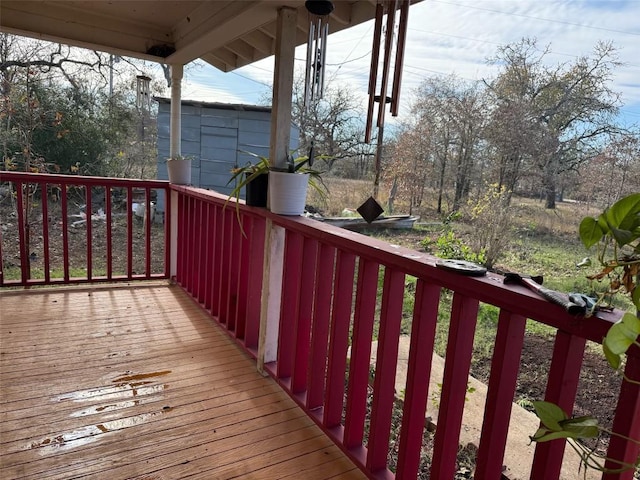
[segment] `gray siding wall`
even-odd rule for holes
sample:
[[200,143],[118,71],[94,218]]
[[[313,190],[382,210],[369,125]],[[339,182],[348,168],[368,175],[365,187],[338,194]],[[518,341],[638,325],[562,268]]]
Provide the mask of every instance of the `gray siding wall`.
[[[192,170],[191,177],[193,185],[226,194],[230,193],[234,186],[227,184],[231,176],[230,169],[256,160],[242,151],[251,152],[268,158],[269,152],[270,128],[270,112],[262,111],[239,110],[210,107],[206,105],[186,105],[182,104],[182,130],[181,149],[182,155],[192,157]],[[158,179],[168,179],[166,160],[169,156],[170,114],[170,104],[162,102],[159,105],[157,122],[158,128],[158,152],[157,163]],[[299,133],[297,127],[292,127],[291,136],[291,147],[296,149],[299,142]],[[158,211],[164,211],[164,196],[158,195]]]

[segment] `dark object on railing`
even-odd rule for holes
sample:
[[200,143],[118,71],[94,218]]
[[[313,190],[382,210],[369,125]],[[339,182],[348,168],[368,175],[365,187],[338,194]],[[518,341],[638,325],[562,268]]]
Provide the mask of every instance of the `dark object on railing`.
[[468,261],[451,259],[441,259],[436,262],[436,267],[464,275],[471,276],[484,276],[488,270],[485,267]]
[[514,284],[518,283],[535,292],[547,300],[564,308],[570,315],[584,315],[586,311],[585,303],[579,304],[570,301],[567,295],[541,286],[543,279],[542,275],[533,277],[511,272],[505,274],[504,281],[505,284]]
[[374,198],[371,195],[362,205],[357,208],[357,211],[364,219],[369,224],[380,216],[384,211],[384,210]]
[[[247,182],[245,186],[246,194],[246,203],[248,206],[263,207],[264,209],[267,205],[268,181],[269,175],[265,173],[257,176],[251,181]],[[251,175],[247,172],[246,177],[247,178]]]

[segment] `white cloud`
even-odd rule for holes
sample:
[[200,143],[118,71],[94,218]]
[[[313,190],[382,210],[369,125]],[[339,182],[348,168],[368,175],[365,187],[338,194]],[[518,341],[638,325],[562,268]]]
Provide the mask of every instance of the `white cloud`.
[[[435,74],[449,75],[453,73],[470,80],[478,80],[495,75],[496,69],[486,64],[486,58],[494,55],[498,46],[518,41],[523,37],[536,37],[540,46],[550,45],[551,50],[547,60],[551,63],[571,62],[581,55],[588,55],[599,40],[611,41],[619,48],[620,61],[626,64],[615,71],[612,85],[614,90],[621,92],[626,120],[640,123],[640,21],[640,1],[604,0],[580,1],[539,0],[425,0],[411,7],[402,86],[404,111],[411,92],[425,77]],[[327,77],[348,85],[358,94],[366,96],[373,30],[371,22],[329,36],[328,66]],[[256,103],[268,88],[263,83],[271,84],[273,63],[272,58],[238,70],[236,75],[229,73],[224,74],[211,67],[204,69],[195,77],[188,76],[194,87],[193,93],[199,93],[195,86],[211,84],[212,90],[200,90],[217,96],[228,95],[228,99],[218,99],[217,101]],[[305,47],[296,50],[296,58],[302,59],[305,54]]]

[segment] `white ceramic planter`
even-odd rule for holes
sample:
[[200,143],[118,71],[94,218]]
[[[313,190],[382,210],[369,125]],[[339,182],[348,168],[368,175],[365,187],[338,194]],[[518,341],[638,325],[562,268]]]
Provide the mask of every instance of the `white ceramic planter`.
[[167,162],[168,176],[171,183],[183,185],[191,185],[191,159],[184,159],[176,160],[168,159]]
[[284,215],[300,215],[304,212],[306,200],[309,178],[308,174],[289,173],[285,172],[269,171],[269,208],[274,213]]

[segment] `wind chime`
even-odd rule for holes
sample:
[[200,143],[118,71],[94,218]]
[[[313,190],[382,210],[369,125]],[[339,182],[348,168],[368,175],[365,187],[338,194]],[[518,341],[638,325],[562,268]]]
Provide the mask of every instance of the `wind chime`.
[[305,110],[308,110],[315,101],[321,99],[323,95],[325,79],[325,68],[327,45],[327,39],[329,27],[328,16],[334,9],[334,4],[330,1],[306,0],[305,6],[310,15],[309,35],[307,45],[307,50],[305,72],[305,77],[304,96],[303,103]]
[[[376,125],[378,129],[375,165],[374,196],[378,195],[378,191],[386,105],[390,104],[390,111],[393,117],[398,116],[401,80],[410,0],[386,0],[377,2],[368,92],[369,96],[365,134],[365,142],[371,142],[374,114],[376,119]],[[394,51],[394,38],[395,36],[395,54],[391,94],[387,95],[391,71],[392,55]],[[399,18],[397,31],[395,28],[396,12],[399,8]],[[378,90],[378,69],[382,69],[379,88]],[[380,59],[383,40],[384,40],[384,51],[381,64]],[[386,25],[383,32],[383,18],[386,13]],[[375,103],[378,104],[377,115],[375,115]]]
[[141,122],[139,134],[140,140],[144,141],[145,137],[145,119],[149,113],[151,105],[150,82],[150,77],[143,75],[138,75],[136,78],[136,105],[141,114]]

